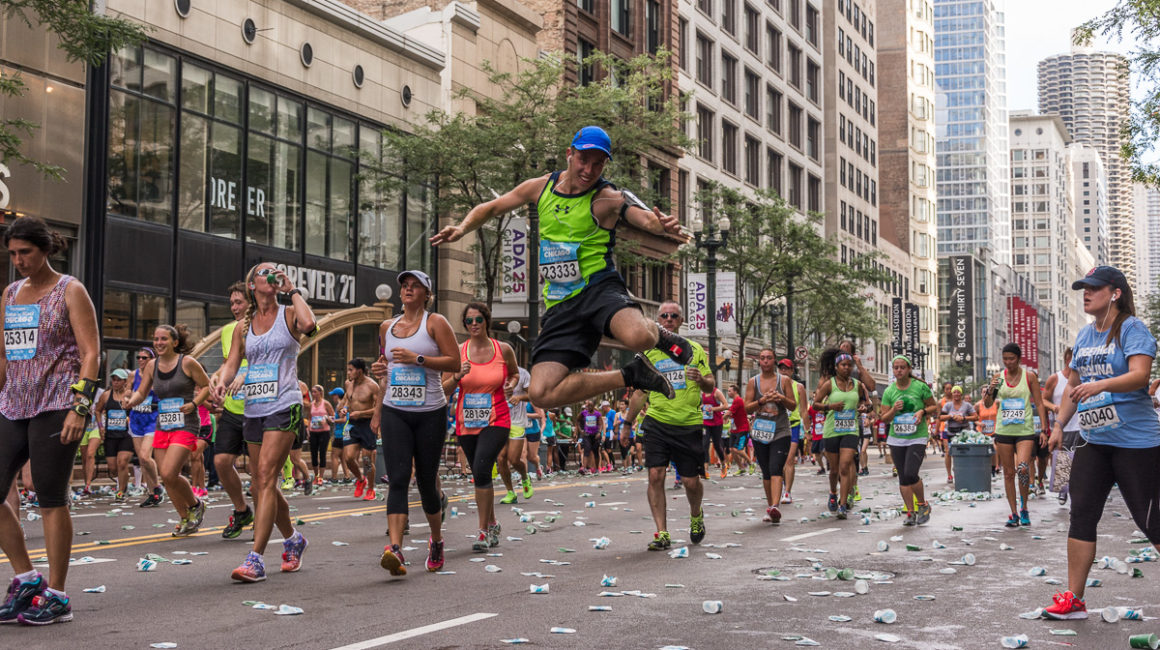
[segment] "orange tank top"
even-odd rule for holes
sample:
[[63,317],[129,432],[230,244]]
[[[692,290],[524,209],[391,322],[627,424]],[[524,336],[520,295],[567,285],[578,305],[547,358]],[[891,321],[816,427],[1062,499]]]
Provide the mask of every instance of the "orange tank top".
[[470,360],[468,352],[470,341],[464,342],[461,348],[461,361],[468,361],[471,365],[470,371],[459,383],[459,392],[456,404],[456,435],[476,435],[482,429],[490,426],[510,428],[511,424],[510,412],[504,392],[504,386],[508,373],[498,342],[492,339],[493,355],[489,361],[480,363]]

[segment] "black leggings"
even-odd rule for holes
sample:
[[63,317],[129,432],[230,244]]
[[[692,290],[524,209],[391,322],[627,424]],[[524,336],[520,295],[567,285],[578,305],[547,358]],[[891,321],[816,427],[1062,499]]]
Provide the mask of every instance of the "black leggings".
[[919,472],[926,454],[926,444],[916,444],[912,445],[889,445],[893,466],[897,469],[899,485],[903,487],[914,485],[920,481]]
[[769,480],[774,476],[782,477],[788,457],[791,437],[787,434],[785,437],[768,443],[763,443],[753,439],[753,446],[754,454],[761,470],[763,480]]
[[726,460],[725,450],[722,438],[723,425],[704,425],[703,430],[703,446],[705,463],[709,465],[709,455],[710,445],[715,450],[719,463],[724,464]]
[[484,489],[492,487],[492,468],[501,451],[505,448],[511,430],[506,427],[489,426],[484,428],[474,435],[461,435],[458,439],[460,446],[463,450],[472,472],[475,489]]
[[328,428],[320,431],[309,431],[309,443],[311,458],[311,467],[323,468],[327,466],[327,445],[332,433]]
[[1086,443],[1076,449],[1072,467],[1069,490],[1072,503],[1068,537],[1091,543],[1097,542],[1096,531],[1113,484],[1118,484],[1125,503],[1137,526],[1154,545],[1160,543],[1160,471],[1160,446],[1148,448],[1123,448],[1100,444]]
[[424,513],[431,515],[441,512],[441,497],[438,482],[438,469],[441,461],[447,422],[447,408],[444,406],[432,411],[417,412],[401,410],[382,404],[380,419],[384,461],[389,479],[389,488],[387,502],[387,514],[406,514],[408,510],[408,494],[413,462],[417,487],[419,492]]
[[26,462],[31,461],[31,474],[41,508],[65,507],[69,504],[68,491],[80,438],[68,444],[61,444],[61,433],[69,409],[43,412],[29,419],[10,420],[0,414],[0,503],[6,498],[15,478]]

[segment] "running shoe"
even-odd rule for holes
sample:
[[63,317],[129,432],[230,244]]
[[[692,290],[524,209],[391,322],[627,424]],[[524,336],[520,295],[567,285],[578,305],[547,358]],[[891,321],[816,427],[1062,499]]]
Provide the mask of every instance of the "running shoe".
[[654,538],[648,545],[647,549],[651,551],[668,550],[671,545],[671,538],[668,531],[661,531],[654,534]]
[[17,620],[22,624],[29,625],[47,625],[55,623],[72,621],[72,617],[70,600],[67,596],[63,597],[50,591],[46,590],[33,599],[31,606],[17,616]]
[[1061,490],[1058,496],[1058,500],[1060,505],[1066,505],[1068,498],[1068,491],[1066,487],[1062,490]]
[[425,565],[428,572],[433,572],[441,570],[444,565],[444,544],[443,540],[437,541],[429,540],[429,550]]
[[245,527],[253,523],[253,510],[248,508],[243,512],[234,511],[230,517],[228,523],[223,529],[222,534],[222,538],[227,539],[233,539],[239,537]]
[[324,480],[320,473],[315,475],[314,484],[316,486],[320,486],[324,485]]
[[488,536],[486,532],[481,530],[476,539],[472,544],[472,550],[475,552],[487,552],[489,547]]
[[748,475],[753,476],[751,475],[755,475],[756,467],[751,463],[748,467]]
[[308,480],[304,482],[303,490],[305,495],[309,496],[312,495],[315,483],[313,480]]
[[702,508],[701,514],[697,516],[690,516],[690,539],[693,544],[698,544],[704,539],[706,531],[704,519],[704,513]]
[[655,348],[663,352],[680,365],[683,366],[691,364],[693,356],[693,348],[689,341],[678,335],[668,331],[663,328],[658,328],[658,342]]
[[501,525],[497,522],[493,522],[488,525],[487,534],[487,539],[489,547],[497,547],[500,542]]
[[398,545],[391,545],[384,548],[380,561],[380,566],[384,569],[390,572],[391,576],[403,576],[407,574],[404,557],[400,548]]
[[1038,496],[1045,496],[1046,492],[1043,482],[1038,482],[1035,489],[1035,494]]
[[192,509],[187,515],[179,520],[172,532],[172,537],[187,537],[197,530],[192,525],[192,520],[190,516],[192,513]]
[[1017,528],[1020,526],[1020,522],[1019,518],[1017,514],[1012,513],[1009,517],[1005,525],[1008,528]]
[[233,570],[231,574],[232,579],[240,582],[253,583],[266,580],[266,575],[263,562],[261,555],[251,551],[247,556],[242,565]]
[[922,525],[929,522],[932,510],[931,506],[926,501],[918,506],[915,518],[916,518],[915,525]]
[[1030,526],[1031,522],[1028,510],[1026,509],[1021,509],[1019,515],[1019,524],[1022,526]]
[[790,492],[786,491],[780,502],[783,504],[792,504],[793,500]]
[[189,512],[188,515],[192,528],[191,532],[195,532],[203,522],[206,509],[206,505],[203,500],[199,500]]
[[288,477],[283,480],[281,484],[281,489],[284,491],[289,491],[294,490],[296,486],[295,482],[293,478]]
[[31,606],[34,598],[43,592],[47,587],[47,582],[38,571],[34,581],[28,582],[22,581],[18,578],[13,578],[7,591],[6,599],[0,609],[0,624],[9,624],[17,622],[17,617]]
[[126,495],[124,491],[119,491],[115,493],[114,499],[115,503],[124,503],[126,499]]
[[356,479],[355,486],[353,496],[356,498],[362,498],[365,489],[366,489],[367,482],[365,478]]
[[917,518],[915,513],[910,511],[906,511],[902,525],[905,526],[915,526]]
[[159,506],[161,502],[161,498],[158,494],[154,493],[147,496],[139,505],[140,508],[153,507]]
[[769,523],[776,524],[780,523],[781,517],[781,513],[779,509],[776,505],[773,505],[768,507],[766,511],[766,515],[769,519]]
[[647,391],[660,393],[670,400],[675,398],[675,393],[671,384],[665,376],[657,370],[653,365],[643,354],[637,353],[632,360],[621,369],[622,376],[627,387],[638,388]]
[[859,502],[863,499],[858,485],[853,486],[853,502]]
[[722,479],[726,478],[727,474],[727,469],[726,467],[722,467],[720,473],[720,478]]
[[502,504],[513,504],[517,503],[517,496],[515,492],[508,490],[504,498],[499,502]]
[[308,541],[301,533],[296,531],[289,539],[283,541],[284,550],[282,557],[281,572],[297,572],[301,567],[301,558],[308,545]]
[[848,516],[848,511],[846,505],[840,505],[837,511],[836,518],[840,520],[846,520]]
[[831,492],[829,496],[827,509],[831,512],[836,512],[838,509],[838,495]]
[[523,498],[528,499],[532,498],[534,491],[530,477],[524,477],[522,481],[523,491]]
[[362,498],[365,501],[374,501],[376,498],[376,494],[373,486],[367,488]]
[[855,507],[853,505],[855,500],[854,498],[854,494],[850,493],[847,497],[845,505],[847,510],[851,510]]
[[1052,604],[1043,610],[1043,617],[1058,620],[1075,620],[1089,618],[1085,602],[1075,596],[1070,590],[1054,595]]
[[824,468],[820,468],[816,473],[816,475],[823,475],[827,474],[827,472]]

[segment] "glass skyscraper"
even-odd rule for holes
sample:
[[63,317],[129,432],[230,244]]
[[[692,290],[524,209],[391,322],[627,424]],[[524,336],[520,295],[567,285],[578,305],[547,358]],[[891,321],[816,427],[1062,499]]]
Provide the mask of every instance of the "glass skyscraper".
[[1004,14],[1000,0],[934,0],[936,104],[936,135],[938,252],[940,256],[964,253],[980,254],[985,248],[994,262],[1010,264],[1011,258],[1011,231],[1009,198],[1008,123],[1006,107]]

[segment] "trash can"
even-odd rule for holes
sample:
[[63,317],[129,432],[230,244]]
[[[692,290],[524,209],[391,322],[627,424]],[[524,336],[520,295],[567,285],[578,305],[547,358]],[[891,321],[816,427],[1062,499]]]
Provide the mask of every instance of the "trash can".
[[994,453],[993,445],[989,443],[950,443],[949,448],[953,463],[955,491],[984,492],[991,492],[991,457]]

